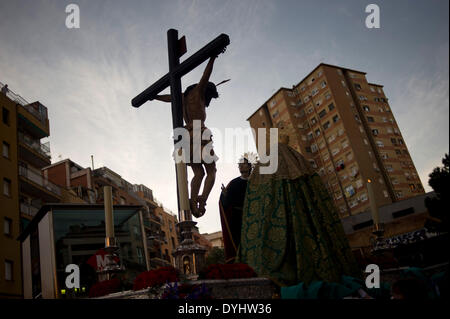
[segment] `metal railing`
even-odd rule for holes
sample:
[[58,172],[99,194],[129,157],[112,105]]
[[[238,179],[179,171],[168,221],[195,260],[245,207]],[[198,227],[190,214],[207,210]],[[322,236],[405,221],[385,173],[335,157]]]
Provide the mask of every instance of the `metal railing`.
[[31,205],[24,203],[20,203],[20,209],[21,213],[23,213],[32,217],[34,217],[37,213],[39,210],[39,209]]
[[35,183],[53,193],[59,196],[61,196],[61,189],[56,185],[43,178],[43,176],[38,173],[26,168],[27,167],[19,166],[19,175],[24,177],[29,180]]
[[44,124],[46,124],[47,116],[47,108],[41,104],[38,105],[39,111],[34,108],[31,104],[22,97],[19,95],[15,93],[8,88],[4,92],[4,84],[0,82],[0,86],[1,90],[10,100],[19,104],[24,107],[27,111],[34,115],[38,120]]
[[50,159],[51,157],[49,145],[49,142],[43,144],[38,140],[33,139],[27,135],[21,132],[18,133],[19,137],[19,140],[35,150],[44,156]]

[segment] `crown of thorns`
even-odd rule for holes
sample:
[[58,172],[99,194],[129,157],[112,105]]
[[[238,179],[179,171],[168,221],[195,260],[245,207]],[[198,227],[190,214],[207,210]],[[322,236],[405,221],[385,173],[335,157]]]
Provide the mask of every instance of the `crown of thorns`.
[[238,164],[239,163],[243,163],[248,162],[253,168],[258,161],[258,155],[251,152],[250,153],[246,153],[240,157]]

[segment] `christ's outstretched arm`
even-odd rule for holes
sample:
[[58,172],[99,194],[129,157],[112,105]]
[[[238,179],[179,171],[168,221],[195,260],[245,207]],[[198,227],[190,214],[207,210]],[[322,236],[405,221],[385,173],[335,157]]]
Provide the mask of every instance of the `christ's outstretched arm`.
[[158,95],[153,99],[165,102],[171,102],[171,96],[169,95]]

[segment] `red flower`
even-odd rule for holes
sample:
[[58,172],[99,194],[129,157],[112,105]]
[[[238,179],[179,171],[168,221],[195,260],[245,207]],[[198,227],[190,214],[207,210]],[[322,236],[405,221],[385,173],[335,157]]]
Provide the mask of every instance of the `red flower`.
[[213,264],[206,268],[199,276],[203,279],[228,279],[249,278],[256,277],[257,275],[253,269],[246,264]]
[[90,289],[89,292],[89,297],[98,297],[110,294],[116,292],[118,292],[120,287],[120,280],[117,278],[113,278],[113,279],[95,283]]
[[178,276],[175,267],[160,267],[160,268],[142,273],[137,276],[134,282],[133,290],[139,290],[144,289],[149,287],[158,286],[163,284],[167,282],[173,282],[178,281]]

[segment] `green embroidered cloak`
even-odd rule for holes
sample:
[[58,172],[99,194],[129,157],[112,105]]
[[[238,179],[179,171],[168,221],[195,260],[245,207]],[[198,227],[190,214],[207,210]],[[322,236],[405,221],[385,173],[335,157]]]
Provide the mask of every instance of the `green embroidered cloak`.
[[359,277],[360,273],[353,255],[351,251],[340,220],[333,202],[320,177],[312,171],[307,162],[300,153],[284,144],[278,144],[278,170],[273,174],[260,174],[259,169],[261,165],[257,164],[248,182],[243,210],[241,241],[238,254],[238,262],[246,263],[256,271],[259,276],[268,277],[281,286],[288,286],[303,282],[307,285],[313,281],[340,282],[342,275]]

